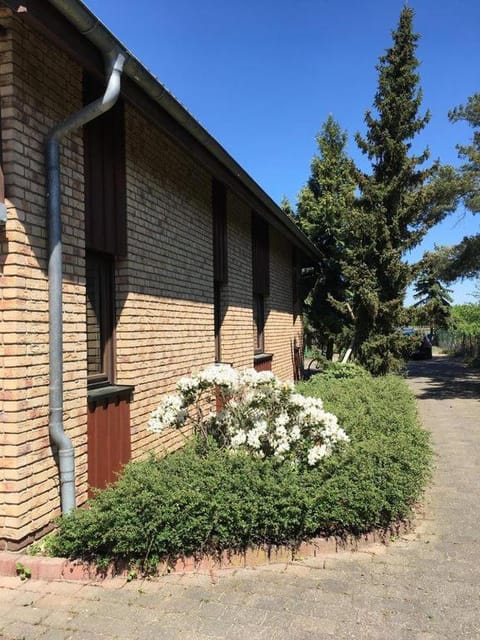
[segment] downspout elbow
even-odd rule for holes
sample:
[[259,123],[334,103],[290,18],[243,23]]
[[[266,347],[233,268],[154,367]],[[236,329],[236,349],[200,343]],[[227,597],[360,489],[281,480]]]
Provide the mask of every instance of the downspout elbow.
[[112,108],[120,95],[121,81],[121,77],[125,61],[125,55],[120,52],[111,52],[106,55],[106,69],[108,77],[108,81],[107,86],[103,95],[77,112],[67,118],[51,130],[47,137],[47,148],[56,141],[59,143],[62,138],[70,132],[79,128],[98,117]]

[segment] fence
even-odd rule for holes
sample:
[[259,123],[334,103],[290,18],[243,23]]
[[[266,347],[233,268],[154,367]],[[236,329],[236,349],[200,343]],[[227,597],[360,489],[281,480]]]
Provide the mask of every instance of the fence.
[[449,353],[473,359],[480,358],[480,335],[470,335],[465,333],[452,331],[439,330],[437,335],[438,339],[438,346]]

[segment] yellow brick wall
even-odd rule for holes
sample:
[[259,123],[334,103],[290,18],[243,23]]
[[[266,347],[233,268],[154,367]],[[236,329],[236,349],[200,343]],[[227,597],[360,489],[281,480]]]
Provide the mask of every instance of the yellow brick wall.
[[[6,231],[0,234],[0,338],[3,348],[0,383],[0,540],[18,541],[48,525],[59,512],[58,473],[48,437],[48,336],[47,249],[44,139],[50,128],[82,106],[82,70],[69,57],[6,10],[0,10],[0,21],[8,30],[0,38],[0,92],[2,119],[2,145],[8,212]],[[145,429],[150,414],[164,394],[173,391],[177,378],[214,363],[212,220],[211,175],[164,134],[154,129],[132,105],[126,104],[127,235],[128,256],[116,262],[116,382],[136,387],[130,409],[132,457],[137,459],[150,449],[176,448],[181,440],[173,434],[162,439]],[[64,281],[64,427],[74,444],[78,503],[85,502],[87,491],[87,405],[83,148],[81,131],[64,140],[61,154]],[[251,208],[230,190],[227,195],[228,221],[228,281],[222,294],[225,312],[222,330],[222,360],[240,368],[253,365],[254,333],[252,307]],[[291,245],[273,229],[271,233],[271,293],[267,299],[266,350],[273,353],[273,372],[285,379],[292,379],[291,344],[300,327],[292,318]]]
[[[118,265],[117,375],[119,383],[135,385],[135,397],[131,405],[132,451],[135,458],[159,443],[159,437],[145,430],[149,415],[164,393],[173,392],[177,378],[214,362],[213,303],[213,281],[211,179],[207,173],[159,131],[154,130],[132,106],[126,109],[127,194],[128,224],[128,258]],[[174,446],[179,438],[163,438],[162,446]]]
[[282,380],[293,380],[293,352],[294,340],[301,344],[302,334],[301,317],[293,318],[293,250],[291,244],[274,229],[270,228],[270,293],[265,303],[267,319],[265,326],[265,352],[273,353],[272,372]]
[[[2,317],[0,330],[4,349],[2,365],[0,489],[0,538],[20,539],[47,524],[58,512],[58,476],[48,437],[48,353],[46,196],[45,191],[44,138],[51,126],[81,106],[81,70],[61,52],[3,9],[0,18],[7,31],[0,37],[0,91],[2,118],[2,145],[8,218],[2,239],[1,274]],[[84,326],[77,313],[84,307],[83,165],[80,157],[81,135],[77,134],[66,140],[62,153],[62,165],[64,224],[64,273],[65,427],[75,444],[79,495],[85,492],[86,463],[85,348]]]
[[222,293],[222,302],[224,315],[221,331],[221,360],[239,368],[253,367],[253,353],[254,347],[252,329],[253,325],[252,302],[252,264],[251,233],[251,212],[249,207],[245,204],[234,194],[227,192],[227,240],[228,262],[228,282],[224,285]]

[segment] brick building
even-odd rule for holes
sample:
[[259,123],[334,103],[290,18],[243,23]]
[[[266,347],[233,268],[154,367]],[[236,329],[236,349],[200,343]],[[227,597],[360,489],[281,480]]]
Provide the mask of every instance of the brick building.
[[[278,207],[207,132],[77,0],[0,1],[0,49],[1,165],[4,181],[0,181],[1,288],[0,292],[2,345],[0,459],[0,548],[18,549],[45,530],[60,512],[59,454],[48,415],[60,411],[64,432],[72,443],[75,468],[73,479],[77,505],[85,502],[89,484],[103,487],[122,463],[158,446],[158,437],[145,430],[149,415],[164,393],[171,392],[178,377],[220,360],[241,367],[271,368],[282,379],[294,378],[294,346],[302,342],[296,283],[300,268],[319,259],[315,249]],[[52,190],[50,160],[45,160],[45,143],[54,128],[104,93],[109,59],[122,59],[120,95],[111,109],[82,126],[74,126],[60,140],[60,211],[62,244],[52,247],[51,206]],[[52,367],[60,366],[61,408],[52,407]],[[49,268],[59,245],[61,263],[58,292]],[[59,326],[48,325],[57,296],[63,297]],[[61,353],[50,352],[57,337]],[[174,438],[161,446],[175,447]]]

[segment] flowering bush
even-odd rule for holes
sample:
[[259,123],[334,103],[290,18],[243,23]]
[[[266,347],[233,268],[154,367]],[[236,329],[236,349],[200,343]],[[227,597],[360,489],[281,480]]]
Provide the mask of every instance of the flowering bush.
[[[247,549],[253,545],[295,545],[318,535],[358,535],[410,516],[412,506],[419,499],[428,478],[431,455],[428,434],[419,427],[413,395],[402,378],[397,376],[326,379],[318,375],[295,387],[306,395],[322,398],[329,409],[337,414],[351,436],[351,444],[314,466],[278,464],[276,456],[263,459],[250,455],[233,455],[210,438],[206,443],[192,439],[181,449],[164,456],[128,463],[116,482],[90,500],[88,509],[79,508],[62,517],[48,547],[49,553],[55,556],[93,560],[106,565],[110,560],[135,563],[135,567],[148,571],[156,568],[159,561],[174,563],[178,557]],[[183,409],[183,405],[170,403],[170,409],[176,414]],[[270,376],[261,373],[260,381]],[[186,388],[197,388],[196,382]],[[279,407],[277,416],[285,411]]]
[[[222,445],[232,451],[244,451],[259,458],[273,457],[280,461],[287,460],[294,464],[314,466],[323,458],[330,455],[337,444],[350,441],[345,432],[338,424],[336,416],[324,410],[321,399],[309,397],[296,393],[292,384],[280,382],[271,372],[257,372],[253,369],[238,371],[227,365],[214,365],[189,377],[181,378],[177,384],[177,394],[167,396],[152,413],[148,428],[154,432],[183,427],[190,419],[195,432],[205,437],[211,435]],[[220,396],[222,408],[218,413],[202,414],[209,394],[210,401],[216,394]]]

